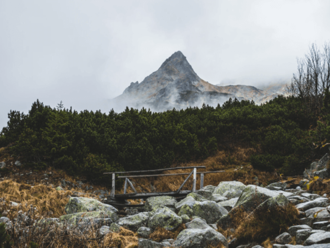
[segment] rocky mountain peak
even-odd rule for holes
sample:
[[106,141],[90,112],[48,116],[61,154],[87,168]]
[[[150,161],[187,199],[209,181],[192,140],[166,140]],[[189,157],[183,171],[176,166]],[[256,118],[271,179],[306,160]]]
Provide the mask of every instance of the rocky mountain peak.
[[178,51],[173,54],[167,59],[165,60],[159,69],[162,73],[165,73],[172,76],[175,75],[189,75],[194,77],[194,80],[198,80],[199,78],[195,72],[194,71],[192,67],[189,63],[184,55],[181,51]]

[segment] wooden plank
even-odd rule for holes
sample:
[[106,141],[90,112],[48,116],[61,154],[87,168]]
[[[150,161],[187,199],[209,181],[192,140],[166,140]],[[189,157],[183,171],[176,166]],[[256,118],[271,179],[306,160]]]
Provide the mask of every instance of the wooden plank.
[[132,183],[127,177],[126,179],[131,187],[136,194],[137,192]]
[[202,168],[207,168],[204,166],[190,166],[186,167],[182,167],[168,168],[163,169],[149,170],[130,171],[114,172],[105,172],[102,174],[110,174],[114,173],[119,174],[138,173],[151,172],[157,172],[171,170],[185,169]]
[[204,181],[204,173],[201,173],[200,178],[200,189],[204,188],[203,187]]
[[115,173],[112,173],[112,184],[111,197],[114,197],[115,193]]
[[128,181],[127,177],[125,180],[124,187],[124,194],[126,194],[127,188],[127,179]]
[[196,190],[196,174],[197,170],[195,167],[193,170],[193,187],[192,192],[195,192]]
[[128,199],[144,199],[155,196],[171,196],[176,197],[185,196],[193,191],[189,190],[183,190],[178,193],[176,192],[162,192],[144,193],[137,193],[121,194],[117,194],[115,195],[115,199],[121,200]]
[[[145,175],[132,175],[122,176],[118,176],[118,178],[139,178],[148,177],[165,176],[173,176],[184,175],[188,175],[191,173],[176,173],[172,174],[161,174]],[[196,172],[196,174],[203,174],[201,173],[206,174],[215,173],[226,172],[224,171],[211,171],[209,172]]]
[[182,184],[178,190],[175,192],[179,193],[182,188],[188,180],[193,173],[193,171],[192,171]]

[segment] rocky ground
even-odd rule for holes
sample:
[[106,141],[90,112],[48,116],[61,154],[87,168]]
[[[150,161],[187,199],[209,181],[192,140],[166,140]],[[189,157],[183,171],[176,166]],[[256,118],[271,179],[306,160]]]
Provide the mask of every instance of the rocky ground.
[[[97,192],[81,182],[73,183],[57,177],[62,186],[56,188],[56,192],[64,192],[70,188],[79,185],[80,192],[71,193],[61,215],[56,218],[35,218],[36,208],[32,205],[24,210],[18,210],[15,218],[9,218],[8,212],[2,212],[0,222],[6,224],[6,229],[9,235],[16,235],[22,245],[34,233],[35,237],[44,237],[38,239],[40,247],[52,246],[52,240],[55,236],[69,239],[70,235],[80,241],[70,241],[66,243],[75,242],[79,248],[79,242],[88,242],[95,241],[99,247],[144,247],[148,248],[169,247],[237,247],[243,248],[275,247],[279,248],[310,247],[317,248],[330,247],[330,203],[327,194],[321,194],[327,186],[329,156],[327,154],[317,162],[312,163],[310,169],[304,172],[304,178],[298,182],[289,179],[270,184],[265,187],[254,185],[246,185],[238,181],[222,181],[216,186],[208,185],[197,191],[189,194],[183,199],[179,200],[168,196],[152,197],[147,199],[144,207],[134,208],[127,208],[123,211],[101,201],[109,194],[104,190]],[[19,209],[20,204],[11,200],[10,205]],[[8,204],[3,197],[0,204]],[[82,195],[90,190],[90,195]],[[19,177],[27,176],[19,174]]]

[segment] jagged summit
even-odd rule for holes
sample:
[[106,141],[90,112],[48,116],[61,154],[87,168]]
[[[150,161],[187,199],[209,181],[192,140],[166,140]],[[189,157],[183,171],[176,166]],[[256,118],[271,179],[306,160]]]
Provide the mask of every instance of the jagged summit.
[[196,106],[201,107],[203,103],[215,106],[222,103],[230,98],[236,98],[240,100],[245,99],[254,100],[257,104],[259,99],[266,99],[263,91],[251,86],[238,85],[228,86],[219,86],[213,85],[201,79],[192,68],[187,59],[181,51],[177,51],[164,61],[158,70],[149,75],[140,83],[136,82],[131,84],[124,90],[123,94],[112,100],[112,107],[122,109],[127,106],[137,108],[145,107],[150,108],[155,111],[162,111],[175,108],[180,109],[192,106]]

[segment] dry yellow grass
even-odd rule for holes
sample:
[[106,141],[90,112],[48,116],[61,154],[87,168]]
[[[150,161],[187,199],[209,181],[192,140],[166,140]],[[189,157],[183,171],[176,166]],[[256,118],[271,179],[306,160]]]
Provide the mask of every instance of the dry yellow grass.
[[[38,209],[39,217],[58,217],[66,214],[64,210],[65,206],[68,202],[69,196],[73,194],[73,192],[69,190],[64,191],[59,191],[49,186],[41,184],[34,186],[27,184],[23,184],[15,182],[11,180],[7,180],[0,182],[0,198],[5,198],[6,204],[1,206],[1,212],[6,211],[8,212],[7,216],[11,219],[16,216],[17,211],[21,210],[26,211],[30,208],[30,205],[32,205]],[[10,201],[16,202],[20,204],[19,207],[11,207]],[[85,194],[81,196],[89,197],[90,196]]]

